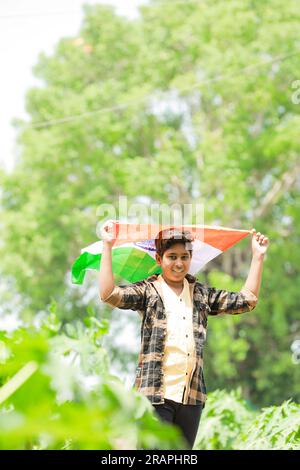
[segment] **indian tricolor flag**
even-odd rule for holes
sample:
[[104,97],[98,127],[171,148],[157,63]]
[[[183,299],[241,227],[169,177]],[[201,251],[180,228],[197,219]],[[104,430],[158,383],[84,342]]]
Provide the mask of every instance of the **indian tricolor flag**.
[[[130,224],[115,222],[115,239],[112,251],[112,260],[113,272],[117,274],[127,281],[132,282],[140,281],[153,274],[161,273],[161,269],[157,264],[155,260],[156,251],[155,246],[155,239],[160,230],[171,229],[186,230],[191,232],[194,239],[192,243],[193,247],[193,255],[189,273],[195,275],[207,263],[231,247],[251,233],[249,230],[238,230],[229,228],[201,225],[184,225],[178,226],[151,224]],[[86,270],[99,270],[103,245],[103,241],[98,241],[81,250],[81,254],[75,261],[72,267],[72,283],[77,284],[82,284],[85,276]]]

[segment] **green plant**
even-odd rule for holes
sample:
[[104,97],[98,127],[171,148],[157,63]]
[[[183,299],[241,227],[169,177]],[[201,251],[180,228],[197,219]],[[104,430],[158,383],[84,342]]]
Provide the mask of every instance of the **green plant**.
[[249,406],[241,397],[241,389],[229,392],[217,390],[209,394],[202,416],[197,437],[194,448],[198,449],[213,450],[226,450],[235,448],[235,442],[238,436],[248,422],[252,421],[254,413]]
[[101,344],[103,335],[107,332],[107,325],[90,314],[84,321],[88,326],[78,321],[61,327],[53,310],[42,322],[38,329],[32,326],[23,327],[11,333],[0,332],[0,416],[0,449],[135,449],[139,448],[176,449],[184,448],[185,444],[176,428],[162,423],[156,417],[152,406],[148,400],[134,390],[127,390],[121,381],[109,373],[109,366],[106,352]]
[[268,450],[300,450],[300,405],[291,402],[290,400],[284,402],[281,406],[275,406],[264,408],[260,414],[255,418],[249,427],[245,429],[240,445],[236,448],[251,450],[259,449]]
[[218,390],[208,395],[207,404],[203,412],[199,429],[194,449],[213,450],[300,450],[300,405],[293,403],[289,400],[284,402],[281,406],[274,406],[263,409],[260,413],[252,409],[248,403],[241,396],[241,389],[229,392]]

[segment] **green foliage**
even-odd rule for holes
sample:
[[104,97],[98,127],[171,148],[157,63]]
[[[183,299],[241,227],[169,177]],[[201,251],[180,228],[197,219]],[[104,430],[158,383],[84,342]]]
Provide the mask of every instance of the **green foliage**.
[[236,447],[239,448],[253,450],[257,449],[288,450],[300,450],[300,405],[291,402],[289,399],[280,406],[276,407],[275,406],[263,409],[261,413],[245,431],[242,447]]
[[106,352],[101,346],[102,336],[107,332],[107,325],[90,315],[85,319],[92,324],[87,329],[83,323],[67,324],[53,336],[53,326],[58,324],[53,311],[50,317],[46,317],[38,329],[31,326],[19,329],[10,334],[1,331],[0,352],[0,416],[0,449],[126,449],[185,448],[185,442],[176,428],[161,423],[154,413],[154,409],[148,400],[134,390],[127,390],[119,379],[110,374]]
[[274,406],[263,409],[260,413],[252,409],[246,401],[241,398],[241,390],[238,389],[229,393],[218,390],[210,394],[205,408],[202,414],[200,426],[194,448],[200,450],[300,450],[300,405],[294,403],[290,400],[277,407]]
[[239,389],[228,393],[224,391],[217,390],[210,394],[203,412],[202,413],[199,429],[194,448],[206,450],[226,450],[235,448],[236,440],[249,421],[253,420],[254,413],[250,407],[241,397],[241,392]]

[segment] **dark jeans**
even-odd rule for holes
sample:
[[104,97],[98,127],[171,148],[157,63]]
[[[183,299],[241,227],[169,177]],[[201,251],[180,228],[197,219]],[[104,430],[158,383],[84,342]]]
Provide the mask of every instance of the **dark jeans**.
[[165,404],[153,405],[160,419],[167,422],[172,423],[180,428],[189,446],[189,449],[192,449],[195,441],[200,421],[202,410],[202,405],[186,405],[179,403],[173,401],[165,398]]

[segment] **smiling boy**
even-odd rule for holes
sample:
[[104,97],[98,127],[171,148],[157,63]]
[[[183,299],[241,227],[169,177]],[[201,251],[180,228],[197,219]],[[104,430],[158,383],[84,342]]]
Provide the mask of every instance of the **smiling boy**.
[[196,437],[201,415],[206,399],[206,390],[203,373],[203,347],[205,343],[208,315],[229,314],[239,314],[254,309],[258,300],[264,258],[269,242],[265,236],[252,229],[252,261],[246,282],[240,292],[232,292],[205,286],[188,274],[192,257],[192,239],[190,233],[171,229],[159,233],[155,241],[157,263],[162,269],[162,274],[150,276],[145,280],[124,286],[115,286],[112,267],[113,224],[109,221],[101,228],[101,236],[103,240],[103,249],[100,269],[99,284],[100,297],[102,301],[114,307],[138,311],[142,319],[141,330],[141,347],[138,366],[136,372],[135,387],[149,399],[161,419],[178,426],[181,430],[188,444],[188,449],[192,449]]

